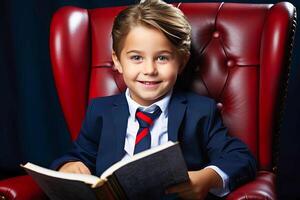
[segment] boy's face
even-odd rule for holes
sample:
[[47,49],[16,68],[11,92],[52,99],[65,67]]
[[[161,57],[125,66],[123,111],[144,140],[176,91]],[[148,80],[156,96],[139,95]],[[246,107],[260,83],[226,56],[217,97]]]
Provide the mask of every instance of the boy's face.
[[162,32],[156,29],[143,26],[138,26],[131,29],[124,41],[123,48],[118,59],[114,51],[112,57],[115,65],[117,69],[123,76],[125,83],[129,89],[130,93],[132,99],[141,105],[148,106],[162,98],[171,90],[175,83],[178,75],[180,73],[188,58],[181,58],[175,50],[175,48]]

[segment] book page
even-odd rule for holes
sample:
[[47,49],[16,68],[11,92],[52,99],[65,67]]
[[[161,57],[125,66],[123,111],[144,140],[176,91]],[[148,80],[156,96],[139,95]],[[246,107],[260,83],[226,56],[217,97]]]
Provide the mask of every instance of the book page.
[[24,165],[21,165],[21,168],[22,167],[29,170],[34,171],[38,173],[53,177],[65,179],[70,180],[75,180],[84,182],[88,184],[94,185],[95,183],[99,182],[99,178],[95,176],[86,174],[82,174],[68,173],[60,172],[56,171],[41,167],[31,163],[29,162]]
[[134,155],[131,159],[124,161],[120,161],[116,163],[103,172],[100,178],[100,179],[107,180],[108,175],[109,176],[115,171],[121,167],[124,166],[129,163],[150,155],[160,151],[174,145],[179,142],[177,142],[175,143],[171,141],[169,141],[166,143],[161,145],[147,150]]

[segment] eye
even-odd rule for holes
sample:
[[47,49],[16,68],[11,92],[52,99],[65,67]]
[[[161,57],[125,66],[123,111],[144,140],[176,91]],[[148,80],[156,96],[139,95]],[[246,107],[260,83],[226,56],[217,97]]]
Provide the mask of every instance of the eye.
[[137,61],[141,61],[142,60],[142,56],[138,55],[132,55],[134,56],[130,56],[130,60]]
[[164,55],[161,55],[157,57],[157,60],[160,62],[167,62],[169,59],[169,57]]

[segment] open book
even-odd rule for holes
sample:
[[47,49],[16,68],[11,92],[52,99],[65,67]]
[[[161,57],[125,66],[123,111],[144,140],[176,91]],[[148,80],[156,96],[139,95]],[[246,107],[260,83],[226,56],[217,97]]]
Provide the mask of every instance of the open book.
[[178,142],[174,143],[170,141],[165,144],[159,146],[134,155],[129,161],[119,161],[110,167],[99,177],[90,175],[66,173],[56,171],[48,169],[29,163],[22,166],[33,178],[50,199],[55,200],[76,200],[119,199],[162,199],[165,193],[166,188],[189,180],[186,165]]

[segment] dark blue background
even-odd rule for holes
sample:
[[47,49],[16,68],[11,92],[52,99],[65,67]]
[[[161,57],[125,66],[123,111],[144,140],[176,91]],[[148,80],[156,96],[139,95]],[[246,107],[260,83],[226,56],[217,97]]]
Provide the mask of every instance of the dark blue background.
[[[44,0],[0,0],[0,87],[1,91],[0,104],[0,179],[23,173],[18,164],[29,161],[46,166],[55,158],[67,150],[70,146],[70,139],[58,100],[53,80],[50,64],[48,40],[49,36],[49,26],[52,14],[60,7],[66,5],[74,5],[87,8],[103,7],[133,4],[134,0],[113,1],[105,0]],[[299,187],[300,147],[299,143],[300,137],[298,125],[300,121],[299,94],[300,85],[298,52],[300,38],[297,30],[292,62],[288,94],[280,139],[280,150],[278,187],[281,196],[289,199],[300,197]],[[228,2],[265,3],[275,3],[279,1],[252,1],[224,1]],[[299,10],[300,6],[299,1],[291,1]],[[201,0],[195,0],[186,2],[201,2]]]

